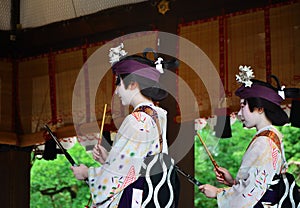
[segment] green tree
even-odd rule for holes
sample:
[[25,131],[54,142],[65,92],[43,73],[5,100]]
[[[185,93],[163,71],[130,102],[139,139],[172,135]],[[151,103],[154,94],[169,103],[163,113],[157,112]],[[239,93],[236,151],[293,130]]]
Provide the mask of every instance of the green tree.
[[[35,160],[31,169],[31,176],[30,207],[33,208],[65,208],[69,207],[71,208],[84,207],[87,203],[90,197],[89,189],[86,183],[82,181],[77,180],[70,169],[70,164],[64,155],[59,154],[55,160],[51,161],[47,161],[43,159],[39,160]],[[99,164],[93,160],[91,155],[86,152],[85,148],[78,143],[76,143],[72,149],[68,150],[70,154],[78,164],[84,163],[88,166],[99,166]]]

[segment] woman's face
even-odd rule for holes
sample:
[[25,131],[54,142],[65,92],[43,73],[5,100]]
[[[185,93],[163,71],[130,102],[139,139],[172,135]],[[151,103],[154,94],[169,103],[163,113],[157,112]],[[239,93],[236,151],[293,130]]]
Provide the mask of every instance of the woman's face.
[[241,99],[240,102],[240,109],[238,113],[238,117],[240,121],[244,124],[245,127],[249,128],[256,127],[259,118],[260,119],[261,119],[259,115],[260,115],[257,110],[255,110],[252,112],[250,111],[248,103],[243,99]]
[[131,90],[131,89],[130,85],[129,85],[126,90],[124,83],[122,79],[120,79],[120,81],[116,88],[115,92],[119,97],[121,99],[122,105],[126,106],[131,104],[135,94],[136,94],[134,90]]

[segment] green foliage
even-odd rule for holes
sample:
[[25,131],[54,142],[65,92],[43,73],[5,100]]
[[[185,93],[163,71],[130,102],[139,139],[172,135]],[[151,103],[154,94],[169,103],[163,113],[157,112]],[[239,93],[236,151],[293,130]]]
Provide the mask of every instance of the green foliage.
[[[256,129],[246,129],[242,127],[242,123],[237,121],[231,126],[232,130],[232,137],[227,139],[220,139],[213,136],[212,130],[208,127],[204,128],[200,133],[202,138],[219,166],[227,168],[234,178],[235,177],[239,168],[243,155],[248,145],[256,132]],[[222,184],[220,184],[216,181],[213,166],[202,144],[196,136],[195,138],[195,176],[200,182],[222,187]],[[300,129],[289,126],[279,127],[277,128],[284,134],[284,141],[285,153],[287,161],[300,161]],[[207,199],[195,186],[195,199],[194,201],[195,207],[202,208],[207,207],[212,208],[217,207],[217,203],[215,199]],[[300,168],[295,165],[290,165],[288,172],[292,173],[296,177],[298,185],[300,181],[299,174],[300,176]]]
[[[70,169],[70,164],[64,155],[58,155],[56,160],[51,161],[47,161],[43,159],[39,160],[35,160],[33,165],[31,169],[31,175],[30,208],[43,208],[47,207],[60,208],[65,208],[69,207],[71,208],[84,207],[87,203],[90,196],[88,187],[85,182],[77,180]],[[83,147],[77,142],[72,149],[68,150],[69,153],[74,159],[79,164],[85,164],[88,166],[99,166],[99,164],[92,159],[92,156],[87,153],[84,147]]]

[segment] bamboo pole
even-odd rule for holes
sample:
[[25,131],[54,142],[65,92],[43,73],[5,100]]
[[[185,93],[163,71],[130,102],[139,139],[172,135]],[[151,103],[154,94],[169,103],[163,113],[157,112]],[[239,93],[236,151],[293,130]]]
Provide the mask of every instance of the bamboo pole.
[[197,135],[202,144],[203,144],[204,148],[208,155],[211,161],[216,169],[219,167],[218,165],[212,156],[206,145],[203,140],[200,134],[197,132]]
[[104,106],[104,109],[103,114],[102,121],[100,129],[100,137],[98,141],[98,144],[101,144],[103,135],[103,131],[105,120],[105,118],[107,105],[106,103]]

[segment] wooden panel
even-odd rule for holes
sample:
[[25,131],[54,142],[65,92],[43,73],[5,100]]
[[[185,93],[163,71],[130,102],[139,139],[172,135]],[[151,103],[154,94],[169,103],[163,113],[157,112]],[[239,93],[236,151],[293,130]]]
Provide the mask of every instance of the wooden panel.
[[13,76],[12,63],[8,60],[0,60],[0,131],[13,131],[12,127],[13,105],[13,97],[12,82]]
[[17,134],[9,132],[0,132],[0,144],[16,145],[18,145],[18,141]]
[[0,171],[0,175],[1,179],[0,182],[0,186],[2,190],[0,197],[1,207],[18,208],[22,207],[23,208],[29,208],[30,194],[30,160],[31,148],[22,148],[0,144],[0,165],[1,163]]

